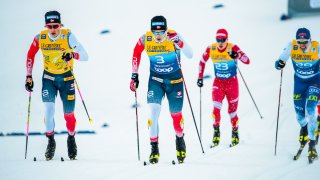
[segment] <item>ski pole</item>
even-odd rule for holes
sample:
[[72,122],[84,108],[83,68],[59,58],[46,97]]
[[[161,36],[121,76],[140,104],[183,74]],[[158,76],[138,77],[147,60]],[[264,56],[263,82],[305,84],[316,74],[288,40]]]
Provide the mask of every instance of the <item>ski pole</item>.
[[177,53],[177,51],[175,47],[174,45],[174,48],[176,57],[180,70],[182,80],[184,85],[184,89],[185,89],[188,101],[192,115],[194,123],[197,133],[200,144],[201,145],[202,153],[205,153],[203,149],[203,147],[201,139],[199,134],[198,127],[197,127],[195,118],[192,107],[188,92],[187,88],[183,74],[181,66],[179,57]]
[[27,156],[28,139],[29,130],[30,118],[30,113],[31,99],[31,92],[29,92],[28,107],[28,115],[27,122],[26,135],[26,139],[25,154],[25,160]]
[[137,93],[135,90],[135,103],[136,117],[136,123],[137,137],[137,141],[138,155],[138,161],[140,161],[140,155],[139,140],[139,136],[138,121],[138,108],[137,97]]
[[250,96],[256,108],[258,113],[259,113],[261,119],[263,119],[263,117],[260,112],[257,105],[256,106],[256,102],[255,102],[253,97],[250,91],[244,78],[235,60],[234,61],[236,66],[243,81]]
[[202,97],[201,86],[200,89],[200,137],[202,140]]
[[279,94],[278,103],[277,118],[276,132],[275,147],[275,155],[276,157],[277,142],[278,130],[278,126],[279,118],[280,110],[281,94],[282,84],[283,70],[281,70],[280,83]]
[[82,95],[81,91],[80,90],[79,86],[76,80],[76,78],[73,72],[73,70],[70,65],[70,69],[73,77],[74,77],[74,81],[76,85],[77,89],[81,99],[87,115],[89,119],[89,121],[91,124],[93,120],[92,119],[89,114],[83,98]]

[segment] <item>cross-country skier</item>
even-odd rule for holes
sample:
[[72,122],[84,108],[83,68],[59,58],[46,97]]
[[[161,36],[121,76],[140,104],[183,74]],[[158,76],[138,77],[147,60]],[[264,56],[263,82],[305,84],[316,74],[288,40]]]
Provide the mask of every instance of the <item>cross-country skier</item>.
[[41,49],[43,57],[44,70],[42,78],[42,99],[45,109],[45,114],[46,136],[48,139],[48,145],[45,154],[46,160],[51,160],[54,156],[56,145],[54,137],[54,125],[55,101],[58,91],[63,104],[64,116],[68,133],[67,145],[68,149],[68,155],[70,159],[75,159],[77,155],[77,148],[75,138],[75,133],[76,119],[74,115],[75,101],[75,91],[74,78],[72,72],[74,60],[87,61],[88,57],[87,53],[81,44],[77,40],[74,34],[68,29],[62,29],[63,25],[61,22],[60,13],[56,11],[50,11],[45,14],[45,25],[46,29],[42,31],[34,38],[27,55],[26,66],[27,70],[25,86],[27,91],[32,92],[33,90],[34,84],[32,76],[32,72],[35,56],[39,49]]
[[149,159],[150,163],[157,163],[159,159],[159,154],[158,141],[159,135],[158,120],[161,108],[161,102],[166,94],[169,104],[169,109],[173,120],[173,124],[176,135],[176,150],[178,161],[183,162],[186,156],[186,147],[184,139],[183,126],[184,122],[182,113],[183,99],[184,95],[182,77],[180,70],[180,50],[189,58],[192,58],[192,50],[176,31],[168,29],[165,17],[161,16],[156,16],[151,19],[151,31],[148,31],[140,37],[134,49],[132,60],[132,74],[130,86],[131,91],[135,92],[139,85],[138,70],[141,58],[141,54],[145,49],[150,61],[150,74],[148,87],[147,100],[150,109],[150,113],[148,121],[148,125],[150,129],[151,153]]
[[299,140],[302,147],[308,142],[308,138],[310,139],[308,152],[309,154],[309,160],[313,160],[312,161],[318,157],[315,146],[316,139],[315,134],[317,130],[316,105],[317,106],[319,94],[320,94],[319,83],[319,65],[320,49],[318,41],[312,41],[311,38],[310,31],[306,28],[299,28],[296,33],[296,39],[292,40],[286,47],[283,52],[275,63],[275,69],[281,70],[285,67],[286,63],[290,56],[292,60],[294,71],[294,92],[293,96],[294,104],[296,115],[297,120],[301,128],[300,133]]
[[199,72],[197,84],[200,88],[203,86],[203,75],[205,68],[206,63],[210,57],[212,61],[214,66],[214,71],[215,77],[212,90],[213,110],[212,114],[213,120],[213,124],[214,132],[212,141],[213,145],[211,146],[215,146],[219,145],[220,139],[220,111],[222,107],[222,101],[226,96],[228,103],[228,113],[229,113],[232,126],[232,139],[231,146],[237,145],[239,143],[238,122],[237,110],[239,97],[239,91],[237,75],[237,68],[236,64],[238,59],[245,64],[249,64],[250,62],[249,58],[246,55],[238,46],[232,43],[228,42],[228,33],[226,29],[218,29],[216,33],[216,42],[208,46],[203,54],[199,64]]

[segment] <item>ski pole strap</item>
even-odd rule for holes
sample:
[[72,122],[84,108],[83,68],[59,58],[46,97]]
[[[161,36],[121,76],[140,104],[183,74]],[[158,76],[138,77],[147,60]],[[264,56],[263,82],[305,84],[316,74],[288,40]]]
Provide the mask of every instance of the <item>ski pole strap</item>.
[[184,80],[181,78],[174,80],[164,80],[164,79],[153,76],[152,75],[151,79],[157,81],[161,83],[168,84],[177,84],[182,82]]

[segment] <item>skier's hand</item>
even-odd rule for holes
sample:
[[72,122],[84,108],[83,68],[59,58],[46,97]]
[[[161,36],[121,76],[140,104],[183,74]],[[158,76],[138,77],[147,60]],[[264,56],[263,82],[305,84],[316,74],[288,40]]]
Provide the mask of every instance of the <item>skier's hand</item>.
[[238,53],[234,51],[230,51],[229,53],[228,51],[229,56],[233,59],[236,59],[238,57]]
[[280,70],[284,68],[286,63],[286,62],[280,59],[276,61],[275,64],[275,68],[278,70]]
[[139,85],[138,73],[132,73],[132,75],[130,85],[130,90],[134,92],[135,92]]
[[28,92],[32,92],[33,91],[34,83],[31,75],[27,75],[26,78],[25,84],[25,88]]
[[183,46],[183,40],[182,42],[178,34],[175,32],[172,33],[168,32],[167,35],[169,40],[173,41],[175,45],[176,45],[180,48],[184,47]]
[[199,88],[203,87],[203,79],[199,78],[198,77],[197,83],[198,87],[201,87]]
[[74,58],[75,57],[75,53],[71,52],[72,53],[67,52],[69,53],[64,52],[62,56],[62,59],[67,62]]

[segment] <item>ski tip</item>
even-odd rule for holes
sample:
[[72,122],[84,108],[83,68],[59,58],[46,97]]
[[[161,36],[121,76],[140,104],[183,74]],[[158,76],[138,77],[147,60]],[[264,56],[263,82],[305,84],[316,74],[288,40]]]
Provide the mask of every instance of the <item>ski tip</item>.
[[64,158],[62,156],[61,159],[62,163],[64,160]]
[[175,160],[172,160],[172,164],[175,165],[176,164]]
[[147,164],[146,160],[145,162],[144,160],[143,165],[146,166]]
[[34,156],[33,161],[37,161],[36,156],[35,158]]
[[238,145],[239,144],[230,144],[229,146],[230,148]]
[[213,148],[219,145],[217,144],[212,144],[211,143],[210,148]]

